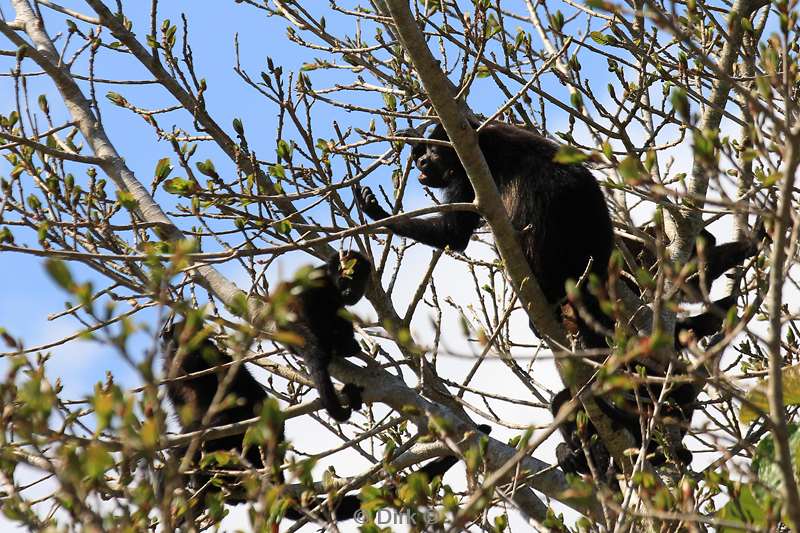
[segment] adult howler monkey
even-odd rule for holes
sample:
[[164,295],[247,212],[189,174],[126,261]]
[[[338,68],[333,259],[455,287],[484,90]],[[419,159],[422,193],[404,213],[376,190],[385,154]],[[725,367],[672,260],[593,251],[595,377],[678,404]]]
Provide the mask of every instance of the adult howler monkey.
[[[212,400],[223,380],[229,378],[228,393],[235,396],[237,400],[224,402],[219,410],[209,419],[208,427],[232,424],[258,416],[264,403],[268,398],[266,391],[253,377],[244,365],[238,367],[232,376],[228,376],[233,359],[209,339],[201,324],[194,324],[187,328],[185,322],[180,322],[165,330],[163,351],[165,372],[169,378],[167,385],[167,395],[178,413],[180,425],[184,433],[202,429],[202,418],[209,412]],[[231,451],[244,458],[251,468],[264,469],[264,458],[278,464],[270,465],[277,483],[285,484],[285,477],[280,467],[283,460],[283,450],[277,450],[272,454],[265,454],[256,446],[249,446],[245,451],[243,443],[243,433],[204,441],[196,459],[204,452]],[[445,456],[429,462],[418,470],[432,480],[435,476],[443,476],[459,459],[454,456]],[[353,518],[360,505],[360,500],[357,495],[345,495],[340,500],[335,511],[335,520],[347,520]],[[209,483],[212,474],[197,473],[198,485],[208,491],[219,491],[216,485]],[[293,521],[303,518],[306,514],[296,505],[286,510],[285,516]],[[232,504],[245,503],[245,498],[237,496],[229,496],[226,501]],[[223,481],[233,484],[236,480],[235,476],[220,476]],[[174,453],[179,457],[184,456],[188,449],[181,447]],[[321,505],[318,511],[324,515],[328,514],[328,506]],[[478,426],[479,430],[486,434],[490,432],[489,426]],[[278,446],[283,442],[283,431],[281,427]],[[212,372],[208,371],[218,366],[222,366]]]
[[[597,182],[587,168],[579,164],[561,164],[554,161],[559,146],[541,136],[517,126],[495,122],[486,126],[478,132],[479,145],[498,188],[511,222],[518,231],[522,248],[547,301],[556,310],[566,296],[565,284],[568,279],[579,280],[591,263],[589,273],[596,275],[603,284],[607,277],[608,262],[613,246],[612,226],[605,198]],[[420,173],[419,181],[422,185],[443,190],[443,203],[471,202],[475,199],[474,191],[454,149],[449,146],[412,142],[412,157]],[[481,217],[474,212],[456,211],[443,213],[429,218],[398,221],[386,225],[394,233],[434,247],[464,251],[473,233],[481,224]],[[363,212],[373,220],[380,220],[390,216],[378,203],[372,191],[365,187],[359,191],[358,200]],[[583,283],[582,301],[593,320],[607,329],[613,329],[613,323],[600,309],[597,301],[586,289],[587,283]],[[586,347],[606,347],[605,336],[583,320],[578,320],[578,327]],[[448,136],[441,125],[437,125],[429,136],[432,140],[449,141]]]
[[[731,268],[737,266],[758,253],[758,243],[765,235],[762,224],[758,224],[754,238],[717,245],[715,237],[707,229],[701,231],[697,244],[693,249],[688,261],[698,261],[701,270],[692,274],[684,282],[680,300],[697,301],[710,291],[713,282]],[[580,431],[574,415],[559,428],[565,442],[558,445],[556,452],[558,463],[565,472],[589,474],[587,459],[581,443],[587,443],[590,455],[599,475],[604,478],[608,468],[612,467],[609,454],[602,442],[594,438],[596,431],[590,421]],[[653,414],[653,403],[660,395],[661,388],[657,385],[640,386],[637,391],[614,394],[609,397],[595,397],[595,401],[617,428],[624,428],[632,434],[638,447],[642,445],[641,412],[647,415]],[[679,383],[671,387],[660,410],[660,419],[670,421],[662,427],[678,431],[681,441],[688,430],[700,389],[695,383]],[[722,328],[723,320],[728,309],[736,304],[736,293],[710,303],[710,309],[700,314],[677,319],[675,335],[676,349],[681,349],[683,332],[689,332],[697,339],[715,334]],[[648,443],[647,451],[651,464],[657,466],[662,465],[670,454],[673,461],[685,466],[691,464],[692,454],[682,443],[668,454],[655,438]],[[657,255],[639,239],[623,237],[622,241],[642,268],[652,272],[657,262]],[[553,398],[550,408],[554,416],[571,397],[570,390],[564,389]],[[651,226],[642,230],[653,237],[654,231]],[[701,254],[701,245],[704,262],[698,260]],[[637,288],[627,277],[632,288]]]

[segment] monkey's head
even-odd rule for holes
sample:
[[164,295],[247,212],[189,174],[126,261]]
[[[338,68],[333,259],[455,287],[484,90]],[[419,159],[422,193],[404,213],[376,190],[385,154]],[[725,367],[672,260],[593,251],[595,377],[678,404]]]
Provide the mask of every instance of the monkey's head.
[[[433,188],[444,188],[450,185],[456,179],[461,179],[465,177],[465,172],[455,151],[450,147],[420,142],[411,142],[412,156],[417,168],[420,172],[418,179],[421,185]],[[427,138],[433,140],[450,141],[442,125],[437,125]],[[405,134],[412,135],[420,135],[414,130],[410,130]]]
[[175,357],[179,359],[179,365],[182,373],[191,373],[206,370],[211,366],[219,364],[223,358],[220,351],[210,336],[213,330],[205,326],[199,315],[193,314],[186,319],[170,323],[165,326],[161,333],[162,349],[165,355],[166,369],[168,373],[172,371],[171,366]]
[[350,250],[333,254],[329,259],[327,265],[328,274],[335,285],[342,298],[344,305],[352,305],[358,302],[364,295],[370,272],[370,263],[363,255],[356,251]]

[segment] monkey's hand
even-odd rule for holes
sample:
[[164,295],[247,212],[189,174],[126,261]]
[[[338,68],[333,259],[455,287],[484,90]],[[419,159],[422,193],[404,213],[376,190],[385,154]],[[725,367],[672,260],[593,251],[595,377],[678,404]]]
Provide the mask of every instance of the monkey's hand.
[[364,388],[354,384],[348,383],[342,388],[342,392],[348,400],[348,403],[351,409],[358,412],[363,406],[363,402],[362,395]]
[[361,209],[370,219],[378,221],[386,218],[390,216],[380,205],[376,197],[369,187],[359,187],[356,192],[356,198]]

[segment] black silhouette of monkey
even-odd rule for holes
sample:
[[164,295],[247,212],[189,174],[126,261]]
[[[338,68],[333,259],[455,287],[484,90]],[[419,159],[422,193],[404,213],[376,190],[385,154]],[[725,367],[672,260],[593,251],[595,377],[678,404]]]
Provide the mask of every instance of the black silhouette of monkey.
[[[167,383],[167,395],[179,415],[178,421],[184,433],[203,429],[202,419],[210,410],[212,401],[223,380],[228,380],[228,394],[235,397],[235,401],[224,401],[208,421],[208,427],[231,424],[252,418],[259,415],[268,395],[243,364],[234,370],[231,368],[232,358],[216,346],[199,320],[186,327],[186,322],[179,322],[166,329],[163,335],[163,351],[165,372],[169,379]],[[272,459],[273,464],[269,465],[275,481],[280,484],[285,483],[285,476],[280,467],[283,460],[283,427],[280,428],[276,449],[264,454],[257,446],[244,447],[242,434],[203,440],[201,449],[197,453],[198,460],[202,452],[230,451],[243,458],[251,468],[264,469],[264,458]],[[454,456],[445,456],[429,462],[418,470],[431,480],[437,476],[443,476],[459,459]],[[335,509],[335,520],[347,520],[353,518],[360,505],[358,495],[344,495]],[[211,474],[197,473],[198,485],[208,491],[218,491],[217,486],[207,482],[212,478]],[[299,506],[295,505],[286,510],[285,517],[295,521],[307,515]],[[247,501],[234,490],[226,499],[227,503],[238,504]],[[232,485],[236,482],[236,476],[219,476],[224,483]],[[182,457],[188,451],[185,446],[175,450],[175,456]],[[487,435],[492,429],[482,425],[477,428]],[[329,508],[323,504],[318,511],[325,516]]]
[[[556,313],[566,296],[565,283],[569,280],[579,280],[590,265],[589,274],[597,277],[602,285],[606,282],[609,258],[613,247],[612,227],[605,198],[596,180],[585,166],[578,164],[562,164],[553,160],[559,150],[556,144],[528,130],[509,124],[491,123],[478,132],[479,146],[488,164],[511,222],[518,231],[522,248],[545,297]],[[412,156],[420,172],[419,181],[422,185],[443,190],[443,203],[472,202],[475,197],[473,188],[453,147],[419,142],[412,144]],[[477,213],[453,210],[429,218],[398,221],[386,226],[395,233],[433,247],[463,251],[482,220]],[[596,299],[587,289],[588,283],[583,283],[581,296],[583,305],[593,320],[607,330],[613,329],[613,322],[602,312]],[[361,210],[374,221],[390,216],[379,204],[371,190],[365,187],[357,194]],[[607,347],[603,333],[594,326],[579,318],[578,327],[586,347]],[[445,142],[450,140],[441,125],[437,125],[428,138]]]
[[[167,395],[176,411],[182,432],[191,432],[203,429],[203,419],[210,410],[213,399],[224,380],[229,380],[226,394],[230,396],[227,400],[220,402],[216,411],[209,418],[207,428],[231,424],[258,416],[267,397],[265,390],[252,376],[243,363],[234,370],[230,365],[234,360],[207,337],[211,331],[206,329],[202,321],[192,316],[188,321],[178,322],[165,329],[162,335],[163,345],[164,371],[167,378]],[[245,460],[249,467],[259,469],[264,467],[260,450],[255,445],[243,450],[243,434],[239,434],[213,439],[203,440],[195,458],[196,463],[203,452],[232,451]],[[219,490],[207,482],[213,478],[211,474],[197,473],[196,478],[200,487],[206,486],[208,490]],[[188,451],[186,446],[175,450],[174,456],[183,457]],[[220,476],[226,484],[235,484],[236,478],[232,476]],[[243,499],[232,496],[227,500],[231,503],[243,503]]]
[[[353,325],[346,314],[345,307],[357,303],[363,296],[369,279],[371,266],[368,260],[355,250],[332,255],[325,265],[315,268],[291,282],[280,284],[269,300],[272,304],[281,302],[286,308],[275,317],[278,328],[293,333],[303,344],[288,344],[288,348],[302,358],[317,389],[322,403],[331,417],[340,422],[346,421],[351,413],[350,408],[340,404],[330,377],[328,366],[333,358],[353,356],[361,351],[360,347],[355,339]],[[351,401],[359,404],[357,387],[348,384],[344,391]]]

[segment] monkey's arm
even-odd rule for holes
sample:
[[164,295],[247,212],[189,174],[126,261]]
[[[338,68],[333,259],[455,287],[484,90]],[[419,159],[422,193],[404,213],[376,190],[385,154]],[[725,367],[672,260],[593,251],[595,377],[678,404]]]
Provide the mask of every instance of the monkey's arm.
[[728,270],[733,267],[740,265],[748,258],[758,254],[758,249],[755,242],[749,241],[736,241],[715,246],[708,251],[706,255],[706,279],[710,282],[718,278]]
[[[423,219],[412,219],[394,222],[386,225],[390,230],[399,235],[432,247],[443,249],[448,246],[455,251],[462,251],[466,248],[471,236],[481,223],[481,217],[476,213],[464,211],[460,212],[449,212]],[[379,204],[372,191],[365,187],[360,190],[358,201],[363,211],[374,220],[381,220],[390,216]]]
[[696,315],[691,316],[678,320],[676,324],[676,347],[681,348],[680,340],[681,332],[686,331],[691,331],[696,339],[700,339],[714,334],[721,330],[724,318],[728,310],[736,304],[736,297],[732,295],[713,302],[711,308],[706,312]]
[[297,349],[301,354],[310,375],[317,389],[322,404],[331,417],[340,422],[348,421],[352,409],[341,405],[335,389],[332,383],[328,368],[331,358],[332,346],[323,347],[318,336],[313,334],[310,328],[301,328],[305,342],[304,346]]

